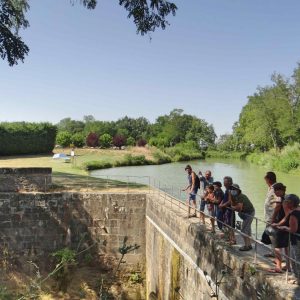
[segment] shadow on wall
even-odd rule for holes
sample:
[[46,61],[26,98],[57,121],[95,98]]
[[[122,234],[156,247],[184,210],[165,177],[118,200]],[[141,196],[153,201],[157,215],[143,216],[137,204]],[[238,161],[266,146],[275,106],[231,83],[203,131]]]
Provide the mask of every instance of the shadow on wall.
[[[27,261],[37,264],[42,272],[51,272],[55,266],[55,260],[51,253],[66,247],[76,250],[79,262],[85,261],[87,257],[92,258],[91,265],[104,273],[112,272],[118,261],[119,254],[118,250],[128,232],[130,244],[135,238],[130,230],[131,219],[126,220],[126,214],[119,211],[118,201],[112,201],[109,195],[69,193],[34,194],[2,193],[0,197],[0,261],[6,261],[8,266],[7,271],[17,271],[32,277],[33,268]],[[141,254],[141,249],[130,255]]]

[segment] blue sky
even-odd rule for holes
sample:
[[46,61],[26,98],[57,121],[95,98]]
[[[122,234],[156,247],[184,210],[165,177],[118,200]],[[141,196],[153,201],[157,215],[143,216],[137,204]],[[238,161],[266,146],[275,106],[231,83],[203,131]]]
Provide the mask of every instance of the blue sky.
[[91,114],[102,120],[115,120],[125,115],[133,117],[144,116],[153,122],[158,115],[165,114],[174,108],[180,108],[213,124],[218,134],[230,132],[232,125],[238,118],[241,109],[247,101],[247,96],[252,94],[258,85],[270,84],[270,74],[276,71],[289,76],[300,59],[300,0],[213,0],[175,1],[179,9],[175,18],[170,18],[171,25],[164,31],[157,31],[152,34],[152,40],[147,36],[137,36],[132,21],[126,18],[126,13],[118,4],[118,0],[100,0],[95,11],[88,11],[78,4],[71,5],[69,0],[32,0],[28,17],[31,27],[21,33],[30,48],[30,53],[23,64],[10,68],[5,61],[0,60],[0,121],[47,121],[56,122],[65,117],[80,119],[85,115]]

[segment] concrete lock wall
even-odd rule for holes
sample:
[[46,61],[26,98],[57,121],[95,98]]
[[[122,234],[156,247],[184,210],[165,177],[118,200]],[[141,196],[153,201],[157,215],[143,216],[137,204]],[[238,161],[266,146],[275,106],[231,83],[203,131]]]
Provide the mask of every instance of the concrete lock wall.
[[[147,195],[146,227],[146,266],[147,278],[146,282],[148,299],[184,299],[188,300],[211,299],[234,299],[238,300],[245,299],[296,299],[293,289],[283,289],[279,285],[274,276],[266,277],[263,272],[256,269],[254,273],[251,264],[254,259],[243,258],[239,252],[229,247],[223,242],[217,240],[198,223],[191,223],[187,218],[187,213],[163,204],[163,200],[159,199],[157,195]],[[222,270],[227,271],[216,297],[212,297],[212,292],[216,290],[215,283],[221,279]]]
[[43,258],[47,261],[50,253],[69,245],[77,247],[84,235],[86,235],[84,241],[89,246],[97,240],[98,244],[93,249],[98,253],[101,260],[112,264],[121,257],[118,249],[122,244],[125,237],[128,238],[127,245],[139,244],[140,248],[126,255],[125,259],[127,264],[144,263],[145,235],[145,195],[125,194],[70,193],[0,193],[0,245],[6,247],[15,254],[20,265],[30,257]]
[[[277,287],[275,282],[265,278],[261,272],[251,273],[250,263],[204,230],[198,223],[192,223],[179,211],[164,204],[158,196],[153,194],[131,194],[79,193],[62,192],[58,193],[0,193],[0,247],[6,247],[14,253],[15,261],[22,269],[31,258],[41,258],[47,266],[50,253],[66,246],[77,247],[83,236],[87,235],[87,247],[93,243],[98,242],[93,249],[98,256],[100,262],[113,266],[121,256],[118,249],[122,244],[125,237],[128,237],[127,245],[139,244],[140,248],[126,255],[126,265],[139,265],[146,268],[146,280],[147,298],[152,300],[183,299],[190,300],[211,299],[211,291],[216,289],[214,283],[220,279],[222,269],[227,272],[218,294],[218,299],[295,299],[293,291],[283,291]],[[211,281],[211,289],[207,282]]]
[[51,184],[52,178],[52,168],[0,168],[0,192],[7,192],[30,191],[47,191]]

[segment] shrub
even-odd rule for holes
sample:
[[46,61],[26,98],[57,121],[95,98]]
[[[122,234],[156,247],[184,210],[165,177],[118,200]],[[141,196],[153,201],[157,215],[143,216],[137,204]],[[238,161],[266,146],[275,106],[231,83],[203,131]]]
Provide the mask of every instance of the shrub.
[[72,143],[75,147],[79,147],[79,148],[84,146],[84,135],[81,133],[76,133],[71,137],[71,141]]
[[107,134],[102,134],[104,135],[101,135],[99,140],[100,144],[100,146],[104,148],[108,148],[110,147],[112,143],[112,139],[111,135]]
[[155,158],[155,163],[159,164],[170,163],[172,161],[169,155],[168,155],[160,150],[156,150],[153,154],[154,160]]
[[145,147],[147,143],[147,141],[146,140],[141,138],[141,140],[140,138],[137,142],[137,146],[140,147]]
[[89,161],[84,164],[84,169],[88,171],[92,170],[103,169],[110,168],[114,166],[109,162],[101,161]]
[[72,136],[69,132],[65,131],[60,131],[62,132],[58,132],[56,139],[56,143],[61,146],[64,147],[69,147],[71,143],[71,140]]
[[92,132],[90,133],[89,133],[86,139],[86,145],[90,147],[97,147],[99,144],[99,139],[97,134]]
[[130,154],[128,154],[124,156],[124,157],[121,161],[117,161],[115,164],[115,166],[135,166],[144,165],[153,164],[153,162],[149,160],[146,159],[144,155],[140,155],[134,156]]
[[54,149],[57,130],[56,126],[52,125],[48,123],[38,123],[16,122],[5,122],[0,124],[0,155],[34,154],[49,153]]
[[128,137],[126,143],[128,146],[134,146],[136,143],[135,139],[132,137]]
[[186,161],[196,159],[202,159],[206,156],[205,155],[202,151],[201,152],[197,143],[193,141],[190,141],[186,142],[180,143],[172,147],[168,148],[164,151],[172,158],[172,161]]
[[120,148],[126,144],[126,137],[122,135],[118,135],[114,136],[114,137],[112,142],[115,147],[119,147]]
[[247,160],[252,163],[266,167],[270,169],[286,172],[289,172],[298,169],[300,165],[300,143],[295,143],[294,145],[290,145],[286,146],[280,151],[273,149],[267,152],[261,153],[254,152],[247,156]]
[[150,138],[149,143],[150,145],[155,146],[159,148],[164,148],[169,146],[170,144],[170,142],[168,138],[166,137],[162,137],[158,136],[160,137],[154,137]]

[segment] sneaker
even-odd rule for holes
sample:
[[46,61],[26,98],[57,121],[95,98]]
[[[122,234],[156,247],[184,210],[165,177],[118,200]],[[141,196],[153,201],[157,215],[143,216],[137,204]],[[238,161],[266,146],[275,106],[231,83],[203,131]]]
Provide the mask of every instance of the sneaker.
[[244,246],[240,248],[239,247],[239,251],[248,251],[252,250],[252,246],[251,245],[249,246]]

